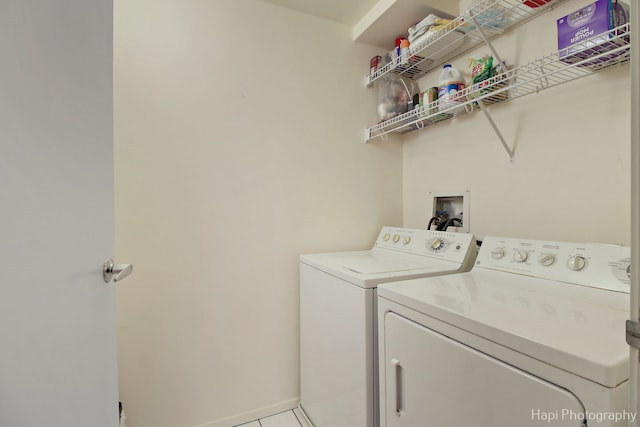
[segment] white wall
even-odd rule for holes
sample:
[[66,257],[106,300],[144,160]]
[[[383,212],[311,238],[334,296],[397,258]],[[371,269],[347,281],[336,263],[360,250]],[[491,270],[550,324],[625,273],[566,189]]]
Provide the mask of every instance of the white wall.
[[[480,112],[451,120],[404,136],[404,226],[423,227],[431,216],[427,196],[430,191],[470,189],[470,231],[478,236],[492,235],[575,241],[590,241],[630,244],[630,179],[629,150],[630,132],[629,65],[624,65],[586,78],[489,108],[508,143],[515,144],[515,163],[511,165],[507,155],[489,124]],[[496,41],[495,45],[503,59],[510,64],[520,65],[557,49],[555,20],[589,3],[581,0],[568,2]],[[420,86],[423,90],[437,83],[439,70],[423,78]],[[470,76],[466,57],[453,63]],[[486,47],[476,53],[490,53]]]
[[370,247],[382,224],[402,225],[402,145],[363,143],[363,128],[376,121],[375,92],[364,88],[362,81],[375,50],[351,42],[351,28],[253,0],[115,1],[115,61],[116,259],[134,263],[135,274],[117,287],[120,389],[130,427],[166,427],[233,424],[295,405],[299,396],[298,258],[299,253]]
[[[375,122],[375,91],[361,87],[370,57],[378,51],[350,42],[351,28],[310,17],[255,0],[115,1],[115,38],[116,254],[119,260],[135,263],[135,275],[118,286],[120,389],[131,427],[229,425],[296,404],[298,396],[298,282],[297,257],[300,253],[368,247],[382,224],[424,227],[429,218],[427,195],[430,191],[467,188],[471,191],[470,226],[475,235],[505,235],[547,239],[629,243],[629,80],[628,65],[490,108],[508,141],[515,144],[515,164],[511,164],[481,112],[403,136],[403,143],[378,141],[362,144],[362,130]],[[581,0],[569,2],[495,42],[506,61],[519,64],[555,50],[555,20],[589,2]],[[437,72],[420,81],[423,89],[435,84]],[[467,71],[466,58],[454,63]]]

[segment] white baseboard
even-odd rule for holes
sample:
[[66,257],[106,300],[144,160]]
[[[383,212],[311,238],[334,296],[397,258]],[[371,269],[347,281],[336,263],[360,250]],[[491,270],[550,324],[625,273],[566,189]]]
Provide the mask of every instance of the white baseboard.
[[296,408],[300,400],[298,397],[290,400],[267,406],[229,417],[199,425],[194,427],[232,427],[258,419],[266,417],[282,412]]
[[294,413],[303,427],[313,427],[312,423],[310,421],[300,406],[299,404],[298,407],[293,410]]

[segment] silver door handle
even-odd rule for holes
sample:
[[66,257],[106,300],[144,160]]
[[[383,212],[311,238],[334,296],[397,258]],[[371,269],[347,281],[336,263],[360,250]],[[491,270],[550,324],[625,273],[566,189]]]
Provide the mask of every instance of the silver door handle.
[[397,416],[402,416],[402,399],[401,370],[402,368],[398,359],[392,357],[391,362],[394,372],[395,382],[394,386],[395,390],[394,389],[395,395],[395,412]]
[[113,277],[114,283],[125,278],[131,274],[133,270],[133,264],[118,264],[117,266],[111,258],[107,258],[104,262],[103,267],[103,278],[105,283],[109,283]]

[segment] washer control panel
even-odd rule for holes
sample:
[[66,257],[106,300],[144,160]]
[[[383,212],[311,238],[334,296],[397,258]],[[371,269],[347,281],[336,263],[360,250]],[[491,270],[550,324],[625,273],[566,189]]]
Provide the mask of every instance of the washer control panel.
[[376,241],[374,248],[378,248],[391,250],[418,255],[435,257],[462,263],[467,257],[469,253],[475,255],[476,248],[475,237],[471,234],[427,230],[390,227],[383,227]]
[[525,275],[559,281],[624,292],[629,292],[631,278],[630,247],[592,243],[582,244],[578,243],[543,241],[493,237],[486,237],[483,241],[474,268],[483,268]]

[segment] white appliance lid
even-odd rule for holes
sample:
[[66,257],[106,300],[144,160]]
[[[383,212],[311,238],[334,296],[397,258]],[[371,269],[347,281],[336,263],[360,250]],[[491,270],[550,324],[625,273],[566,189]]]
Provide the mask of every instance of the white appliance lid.
[[628,316],[629,294],[616,292],[512,274],[479,269],[475,269],[470,272],[452,275],[417,279],[380,285],[378,289],[378,296],[398,303],[514,350],[608,387],[614,387],[628,379],[628,347],[625,341],[625,321]]
[[363,288],[375,288],[379,283],[395,281],[441,274],[447,274],[469,270],[475,258],[476,239],[472,234],[391,227],[385,226],[381,230],[373,247],[369,250],[301,255],[300,262],[315,268]]
[[427,259],[423,257],[416,258],[404,256],[399,256],[391,254],[382,254],[371,251],[356,253],[346,253],[330,254],[323,256],[326,262],[333,263],[356,273],[363,274],[371,274],[392,273],[420,269],[431,269],[435,267],[433,260]]
[[374,248],[373,250],[301,255],[300,262],[317,268],[327,273],[364,288],[374,288],[380,283],[414,278],[461,271],[463,267],[460,263],[411,254],[401,253]]

